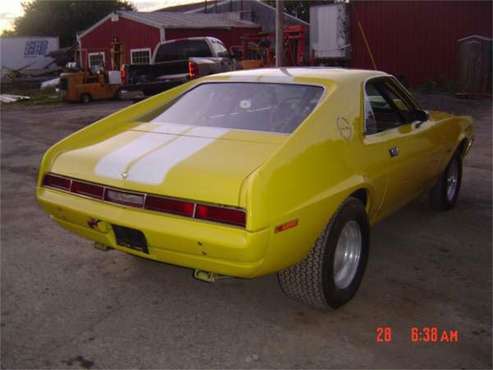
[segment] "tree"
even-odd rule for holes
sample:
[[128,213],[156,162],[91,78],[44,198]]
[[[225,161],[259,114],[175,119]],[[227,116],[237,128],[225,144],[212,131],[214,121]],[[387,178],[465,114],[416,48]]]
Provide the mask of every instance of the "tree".
[[[328,4],[336,2],[340,2],[343,0],[313,0],[309,1],[303,0],[295,1],[297,0],[284,0],[284,8],[287,13],[303,20],[309,23],[310,6]],[[264,2],[276,8],[276,0],[264,0]]]
[[66,0],[62,1],[56,0],[25,0],[22,4],[24,11],[24,15],[17,17],[14,21],[14,26],[13,30],[7,31],[1,35],[6,36],[58,36],[60,40],[60,46],[64,47],[73,45],[76,39],[76,33],[86,29],[113,11],[118,10],[134,10],[134,6],[126,0]]

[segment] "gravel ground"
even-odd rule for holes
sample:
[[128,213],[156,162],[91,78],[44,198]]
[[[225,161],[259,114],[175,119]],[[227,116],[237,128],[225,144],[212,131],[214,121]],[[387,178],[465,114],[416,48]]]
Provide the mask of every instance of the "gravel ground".
[[[91,122],[129,104],[125,102],[99,102],[85,106],[64,104],[48,106],[2,106],[1,123],[1,368],[354,368],[491,368],[492,292],[492,208],[492,134],[491,101],[460,100],[441,95],[418,95],[426,108],[473,115],[476,120],[476,143],[465,163],[463,186],[458,206],[450,212],[436,213],[430,210],[424,196],[375,227],[372,233],[372,249],[366,275],[355,299],[338,311],[323,313],[289,300],[279,291],[275,275],[251,280],[229,279],[210,285],[193,279],[190,270],[137,258],[114,251],[102,252],[91,247],[91,243],[62,230],[39,209],[34,196],[35,177],[42,153],[53,143]],[[457,330],[459,341],[452,343],[411,343],[410,332],[411,327],[436,327],[441,330]],[[375,333],[382,327],[392,328],[392,341],[378,342]]]

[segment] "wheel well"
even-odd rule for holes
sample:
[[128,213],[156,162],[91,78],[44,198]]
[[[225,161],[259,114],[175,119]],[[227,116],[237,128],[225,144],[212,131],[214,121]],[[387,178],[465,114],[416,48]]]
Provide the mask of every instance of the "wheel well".
[[457,149],[457,152],[460,153],[461,157],[464,157],[466,149],[468,145],[468,140],[469,139],[465,138],[460,143]]
[[362,202],[366,209],[367,205],[368,199],[368,196],[367,189],[361,188],[363,189],[359,189],[351,194],[350,196],[358,199]]

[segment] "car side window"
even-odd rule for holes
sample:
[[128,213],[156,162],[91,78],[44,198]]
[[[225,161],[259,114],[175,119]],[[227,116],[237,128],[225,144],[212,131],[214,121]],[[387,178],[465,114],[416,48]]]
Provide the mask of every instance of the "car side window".
[[404,120],[406,124],[414,121],[416,108],[408,98],[398,87],[392,79],[384,79],[383,84],[389,98]]
[[390,99],[386,96],[384,85],[379,80],[375,81],[370,81],[365,84],[365,128],[366,134],[371,134],[397,127],[403,123],[403,121],[398,110],[391,104]]
[[378,78],[368,81],[365,85],[365,134],[371,134],[380,132],[397,127],[403,124],[413,122],[416,109],[406,96],[399,89],[390,78]]

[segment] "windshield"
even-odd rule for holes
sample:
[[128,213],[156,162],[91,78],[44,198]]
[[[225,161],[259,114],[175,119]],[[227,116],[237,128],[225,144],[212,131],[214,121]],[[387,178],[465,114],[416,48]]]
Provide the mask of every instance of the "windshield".
[[266,83],[209,83],[202,84],[187,92],[150,121],[154,123],[171,123],[198,126],[204,126],[277,132],[282,133],[290,133],[295,130],[315,107],[323,93],[323,88],[309,85]]

